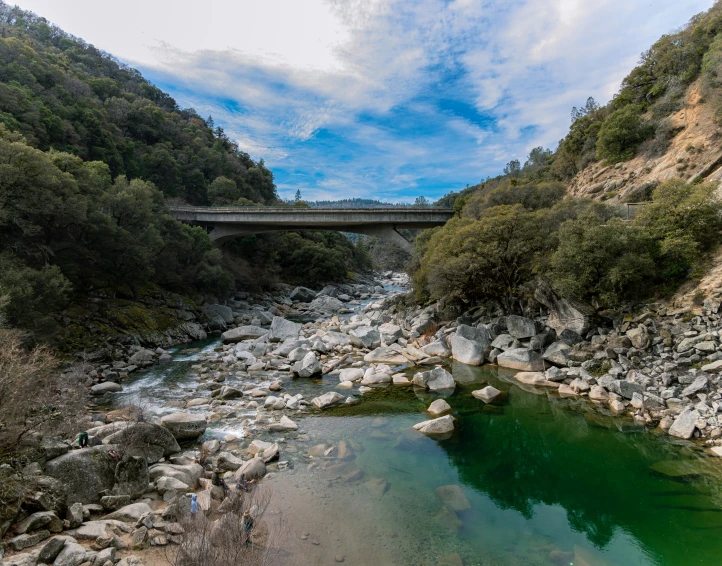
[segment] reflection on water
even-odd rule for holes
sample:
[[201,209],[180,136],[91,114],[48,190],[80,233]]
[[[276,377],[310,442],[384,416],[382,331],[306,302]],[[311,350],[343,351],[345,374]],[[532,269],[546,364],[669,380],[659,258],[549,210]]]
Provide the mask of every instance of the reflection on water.
[[[349,505],[349,499],[371,505],[366,511],[379,526],[379,544],[387,544],[397,555],[398,564],[437,564],[440,557],[456,553],[466,564],[593,565],[616,564],[669,565],[718,564],[722,550],[722,499],[720,466],[691,444],[675,442],[635,426],[631,421],[599,416],[583,402],[549,397],[546,391],[522,389],[506,377],[488,369],[456,365],[452,369],[459,386],[447,399],[457,418],[457,432],[448,440],[436,441],[414,432],[410,426],[429,417],[423,413],[435,395],[416,390],[391,387],[372,390],[360,404],[298,419],[300,438],[283,443],[281,456],[294,462],[294,469],[281,472],[276,481],[290,480],[299,485],[323,486],[323,505]],[[193,377],[193,355],[151,371],[128,385],[122,395],[141,394],[152,401],[155,413],[177,410],[181,399],[193,397],[198,378]],[[286,391],[312,397],[337,385],[337,377],[322,380],[286,380]],[[484,382],[506,393],[503,404],[486,405],[470,396]],[[309,454],[315,444],[338,445],[344,439],[348,444],[344,458],[313,458]],[[230,431],[242,437],[241,420],[255,413],[239,411],[234,417],[220,420],[207,434]],[[460,506],[443,499],[436,490],[443,486],[458,486],[468,503]],[[268,382],[272,373],[255,377],[259,384]],[[348,556],[348,562],[362,564],[364,558]],[[208,413],[208,406],[191,409]]]

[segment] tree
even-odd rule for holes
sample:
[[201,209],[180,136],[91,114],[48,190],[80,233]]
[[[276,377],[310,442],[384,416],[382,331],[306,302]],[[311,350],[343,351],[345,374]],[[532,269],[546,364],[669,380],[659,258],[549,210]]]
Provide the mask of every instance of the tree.
[[640,106],[628,105],[614,112],[605,120],[600,129],[596,146],[598,159],[606,159],[612,162],[624,161],[632,158],[638,146],[653,133],[653,127],[642,119],[642,110]]
[[503,171],[506,176],[513,177],[518,177],[521,171],[521,165],[519,160],[513,160],[508,162]]
[[425,196],[420,196],[416,198],[413,206],[418,207],[426,207],[430,206],[430,202],[428,200]]
[[601,216],[591,211],[561,225],[558,236],[559,244],[550,261],[550,275],[557,289],[567,295],[571,295],[588,302],[594,302],[601,306],[616,306],[620,301],[643,297],[649,290],[655,273],[654,250],[654,241],[643,231],[615,217],[607,222]]
[[590,114],[597,112],[600,108],[600,106],[593,97],[589,97],[586,102],[585,106],[581,108],[573,107],[571,113],[571,119],[572,123],[581,118]]
[[300,189],[297,189],[296,193],[295,194],[294,202],[300,202],[302,199],[302,197]]
[[550,248],[554,240],[549,237],[551,230],[546,211],[529,212],[519,204],[511,206],[499,206],[483,210],[478,220],[463,218],[453,218],[443,227],[434,232],[428,242],[419,272],[414,276],[415,284],[425,288],[431,298],[449,296],[471,301],[493,301],[506,312],[519,312],[524,286],[532,279],[537,256]]
[[218,206],[224,206],[232,204],[241,197],[241,193],[236,184],[233,180],[223,176],[218,176],[211,184],[208,189],[208,197],[211,205]]

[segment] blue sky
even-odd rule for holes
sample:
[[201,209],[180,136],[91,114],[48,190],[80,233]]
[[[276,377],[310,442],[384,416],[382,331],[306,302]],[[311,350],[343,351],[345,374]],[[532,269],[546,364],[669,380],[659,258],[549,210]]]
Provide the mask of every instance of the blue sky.
[[193,106],[203,116],[209,115],[256,160],[262,158],[274,172],[280,195],[290,199],[298,188],[306,199],[375,198],[391,201],[411,201],[420,194],[433,199],[499,173],[510,159],[522,159],[536,146],[555,148],[568,129],[571,106],[582,106],[589,95],[604,103],[617,92],[621,79],[636,65],[640,54],[661,35],[675,30],[697,13],[711,7],[713,0],[282,0],[127,0],[120,2],[89,0],[20,0],[19,6],[33,11],[136,68],[185,107]]

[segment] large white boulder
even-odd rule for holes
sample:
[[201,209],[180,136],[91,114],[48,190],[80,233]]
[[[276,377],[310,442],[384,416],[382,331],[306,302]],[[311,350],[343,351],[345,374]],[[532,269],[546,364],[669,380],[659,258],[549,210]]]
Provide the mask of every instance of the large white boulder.
[[204,415],[191,413],[177,412],[161,417],[160,424],[171,432],[176,439],[180,441],[189,440],[194,440],[201,436],[205,431],[207,427],[207,420]]
[[301,324],[290,321],[282,317],[274,316],[270,328],[268,337],[271,342],[284,342],[288,340],[298,340],[301,328]]
[[422,433],[428,435],[439,435],[451,433],[454,429],[454,419],[451,415],[447,415],[435,419],[424,421],[413,426],[413,428]]
[[321,410],[337,405],[345,399],[344,396],[336,392],[328,392],[311,400],[311,402],[316,408]]
[[526,348],[514,348],[498,354],[497,363],[499,366],[518,370],[535,372],[544,370],[544,362],[542,357],[539,353]]
[[353,345],[359,348],[366,348],[370,349],[379,347],[381,343],[381,336],[379,332],[376,328],[368,326],[361,326],[349,331],[349,336]]
[[246,325],[247,326],[242,326],[228,330],[222,333],[222,339],[224,343],[234,343],[249,339],[254,339],[266,335],[269,331],[258,326]]
[[414,375],[412,382],[414,385],[435,391],[440,390],[450,390],[455,389],[455,382],[452,375],[443,368],[441,367],[437,367],[429,371],[419,372]]
[[302,378],[307,378],[322,372],[322,368],[320,363],[314,352],[310,352],[305,355],[303,359],[295,363],[293,367],[293,373]]

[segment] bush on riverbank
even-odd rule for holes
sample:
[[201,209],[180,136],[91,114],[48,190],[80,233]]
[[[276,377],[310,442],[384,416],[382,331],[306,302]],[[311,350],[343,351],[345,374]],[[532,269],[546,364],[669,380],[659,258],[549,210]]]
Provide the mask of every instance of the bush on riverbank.
[[[672,292],[688,277],[695,265],[721,242],[722,206],[714,197],[714,185],[688,185],[680,180],[672,180],[657,186],[652,195],[652,201],[630,222],[622,221],[619,209],[600,203],[570,198],[549,204],[554,201],[525,198],[532,191],[507,182],[469,198],[459,217],[418,239],[417,247],[422,258],[414,277],[416,297],[425,300],[449,296],[475,303],[490,302],[508,312],[518,312],[533,294],[532,283],[537,276],[549,280],[557,290],[604,307],[617,306],[620,301],[635,300]],[[494,202],[514,202],[518,204],[486,207],[495,194]]]

